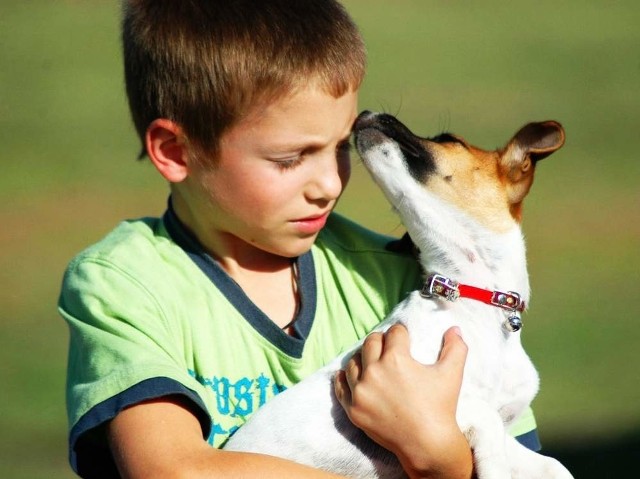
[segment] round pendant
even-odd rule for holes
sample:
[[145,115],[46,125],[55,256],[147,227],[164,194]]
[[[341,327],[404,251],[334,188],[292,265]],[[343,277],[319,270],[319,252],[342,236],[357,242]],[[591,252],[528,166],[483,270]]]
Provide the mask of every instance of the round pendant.
[[515,315],[511,316],[509,316],[505,322],[503,324],[504,328],[508,331],[511,332],[515,332],[519,331],[522,327],[522,322],[521,318]]

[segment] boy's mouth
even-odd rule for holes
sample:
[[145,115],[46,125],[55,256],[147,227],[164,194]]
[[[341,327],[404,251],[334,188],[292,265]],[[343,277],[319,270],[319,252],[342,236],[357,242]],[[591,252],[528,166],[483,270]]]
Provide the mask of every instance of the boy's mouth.
[[326,223],[329,213],[330,212],[325,212],[324,214],[311,216],[294,220],[292,221],[296,227],[301,233],[308,234],[316,234],[323,228]]

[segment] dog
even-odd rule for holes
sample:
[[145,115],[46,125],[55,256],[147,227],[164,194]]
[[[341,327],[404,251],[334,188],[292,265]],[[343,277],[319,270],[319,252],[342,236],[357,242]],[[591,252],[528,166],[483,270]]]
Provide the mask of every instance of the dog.
[[[538,373],[520,343],[521,315],[529,301],[530,291],[521,225],[523,201],[531,187],[537,162],[559,149],[566,139],[562,126],[554,121],[530,123],[520,129],[504,147],[495,151],[485,151],[452,134],[442,134],[429,139],[416,136],[398,120],[389,114],[362,112],[354,124],[355,145],[367,169],[399,215],[417,250],[427,280],[421,290],[411,292],[375,330],[384,331],[396,323],[403,323],[409,330],[412,357],[424,364],[434,364],[439,354],[443,334],[450,326],[459,326],[468,351],[456,419],[472,450],[475,472],[480,479],[526,478],[567,479],[573,476],[557,461],[526,449],[505,431],[529,405],[539,389]],[[303,381],[272,399],[230,438],[224,449],[252,451],[278,456],[349,477],[405,478],[397,459],[351,424],[333,392],[333,378],[358,348],[361,343]]]

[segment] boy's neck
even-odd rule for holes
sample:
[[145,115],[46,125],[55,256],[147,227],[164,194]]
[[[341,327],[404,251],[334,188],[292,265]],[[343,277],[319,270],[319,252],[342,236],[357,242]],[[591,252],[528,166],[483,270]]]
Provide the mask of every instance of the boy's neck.
[[174,212],[180,222],[198,241],[207,254],[213,257],[227,274],[239,285],[249,299],[275,323],[282,328],[294,320],[299,308],[299,292],[297,286],[297,277],[294,259],[273,254],[255,247],[235,237],[228,239],[226,233],[207,234],[207,227],[199,227],[177,195],[172,195],[172,204]]
[[296,318],[300,304],[297,272],[294,261],[290,260],[286,269],[275,271],[261,271],[237,269],[233,273],[229,273],[251,301],[268,317],[282,329]]

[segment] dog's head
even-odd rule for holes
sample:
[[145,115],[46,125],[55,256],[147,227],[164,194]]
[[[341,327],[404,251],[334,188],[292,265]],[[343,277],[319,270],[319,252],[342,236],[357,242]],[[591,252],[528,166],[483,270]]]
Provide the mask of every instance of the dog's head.
[[536,163],[554,152],[564,144],[565,136],[562,126],[554,121],[530,123],[519,130],[504,147],[493,151],[487,151],[473,146],[459,136],[445,133],[432,138],[422,138],[415,135],[392,115],[363,112],[355,122],[354,130],[358,152],[377,183],[382,187],[388,198],[396,208],[408,197],[413,186],[417,185],[469,215],[481,224],[495,231],[501,232],[521,221],[523,200],[532,185]]

